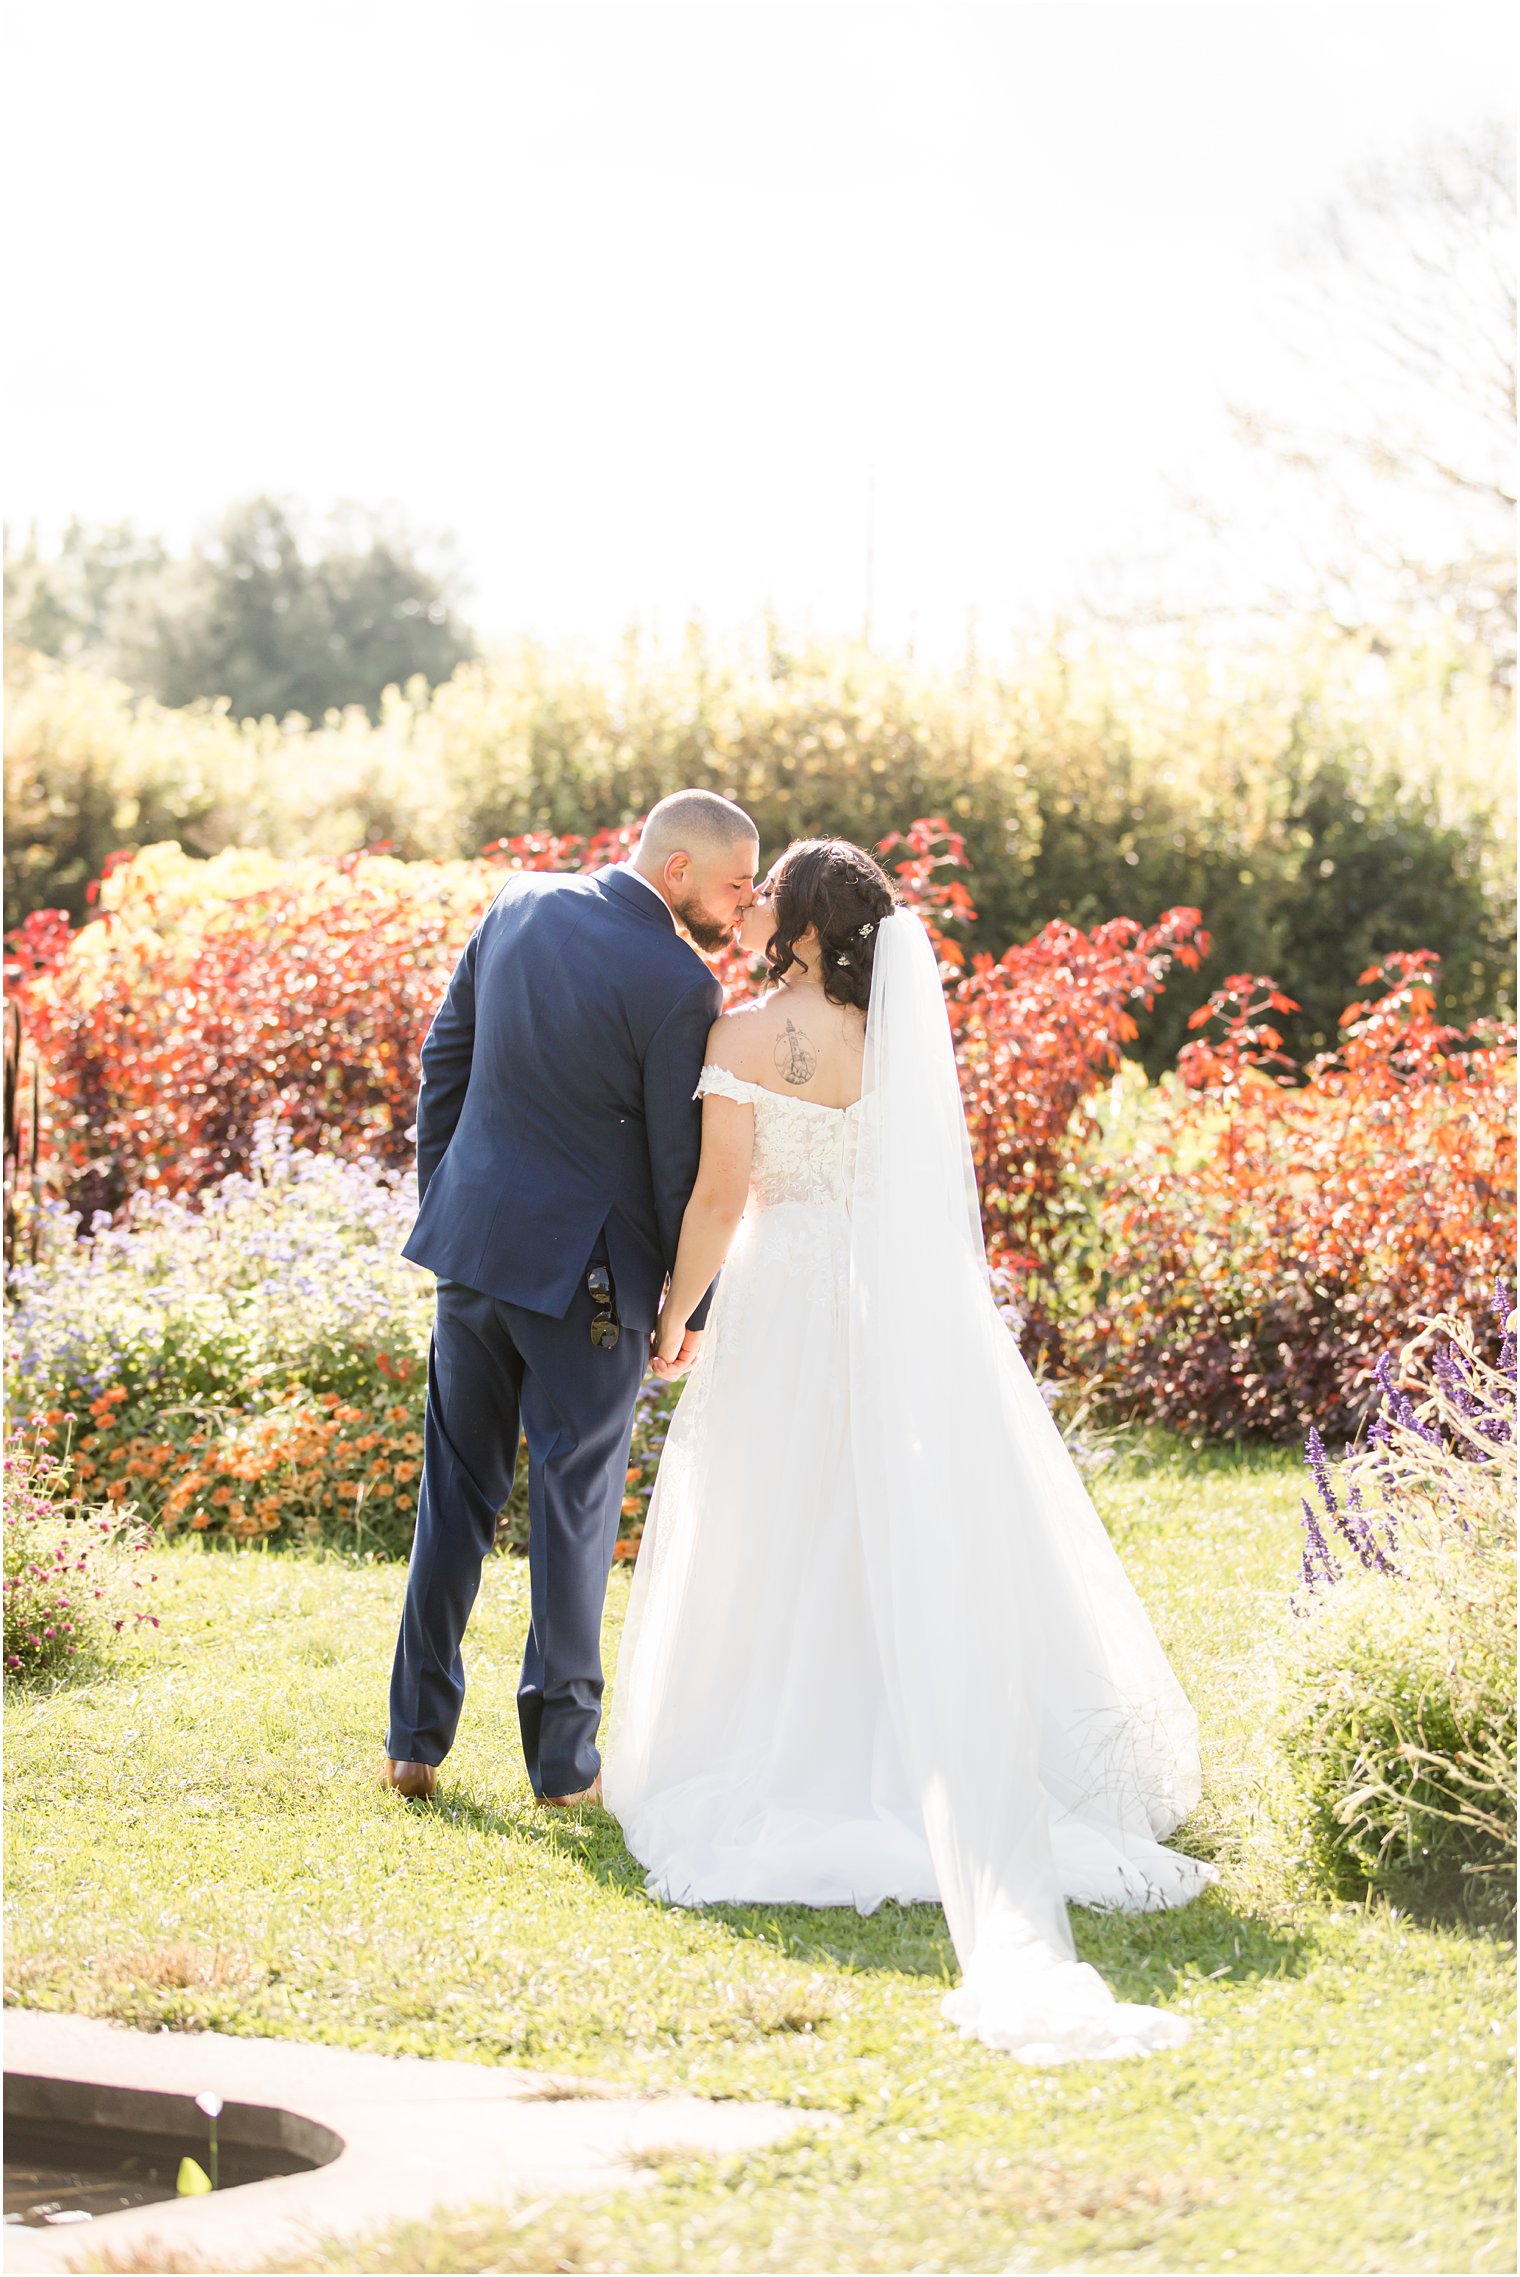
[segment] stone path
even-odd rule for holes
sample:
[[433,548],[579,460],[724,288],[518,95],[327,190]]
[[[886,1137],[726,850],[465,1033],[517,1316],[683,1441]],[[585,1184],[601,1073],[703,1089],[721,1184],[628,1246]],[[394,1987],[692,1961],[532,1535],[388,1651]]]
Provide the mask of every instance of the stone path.
[[314,2170],[186,2199],[131,2208],[65,2230],[5,2228],[6,2271],[80,2270],[93,2256],[130,2256],[139,2268],[250,2269],[266,2260],[291,2271],[308,2267],[313,2238],[347,2236],[471,2203],[521,2209],[569,2193],[607,2190],[653,2179],[640,2154],[732,2155],[762,2147],[825,2118],[779,2105],[624,2095],[584,2080],[474,2064],[390,2057],[301,2042],[247,2039],[216,2033],[140,2032],[95,2019],[14,2009],[5,2012],[6,2114],[69,2115],[127,2124],[121,2090],[149,2090],[162,2099],[153,2120],[183,2127],[187,2150],[205,2141],[206,2122],[193,2108],[194,2095],[210,2089],[224,2098],[221,2141],[256,2138],[319,2154],[330,2146],[322,2129],[343,2141],[340,2155]]

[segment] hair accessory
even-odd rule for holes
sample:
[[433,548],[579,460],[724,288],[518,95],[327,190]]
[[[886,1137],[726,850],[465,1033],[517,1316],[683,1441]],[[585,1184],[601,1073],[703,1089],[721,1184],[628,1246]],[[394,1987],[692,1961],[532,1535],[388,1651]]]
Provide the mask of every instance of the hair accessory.
[[874,930],[874,924],[871,920],[861,924],[857,929],[860,936],[867,939]]
[[840,966],[847,966],[849,962],[848,956],[841,954],[836,959],[836,964]]

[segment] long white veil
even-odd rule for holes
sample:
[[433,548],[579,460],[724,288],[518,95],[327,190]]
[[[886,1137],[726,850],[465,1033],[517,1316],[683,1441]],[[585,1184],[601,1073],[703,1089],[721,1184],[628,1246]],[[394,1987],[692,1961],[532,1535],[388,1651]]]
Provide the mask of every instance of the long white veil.
[[1064,1899],[1132,1908],[1182,1903],[1213,1877],[1212,1869],[1160,1846],[1198,1796],[1197,1725],[990,1290],[973,1169],[943,992],[931,940],[915,913],[899,910],[879,927],[872,984],[851,1235],[851,1432],[875,1626],[899,1745],[920,1806],[962,1981],[944,2006],[964,2031],[1033,2063],[1146,2052],[1180,2042],[1187,2024],[1162,2010],[1116,2002],[1100,1975],[1076,1959]]

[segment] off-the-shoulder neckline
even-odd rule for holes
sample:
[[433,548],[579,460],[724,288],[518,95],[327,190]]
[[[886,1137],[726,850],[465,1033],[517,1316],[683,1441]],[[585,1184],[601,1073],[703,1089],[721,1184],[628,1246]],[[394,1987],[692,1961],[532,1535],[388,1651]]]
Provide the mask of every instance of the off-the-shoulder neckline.
[[729,1081],[748,1091],[792,1104],[835,1115],[849,1114],[862,1103],[860,1097],[840,1108],[802,1098],[795,1093],[781,1092],[771,1087],[740,1077],[717,1063],[709,1062],[702,1067],[702,1074],[713,1073],[722,1075]]

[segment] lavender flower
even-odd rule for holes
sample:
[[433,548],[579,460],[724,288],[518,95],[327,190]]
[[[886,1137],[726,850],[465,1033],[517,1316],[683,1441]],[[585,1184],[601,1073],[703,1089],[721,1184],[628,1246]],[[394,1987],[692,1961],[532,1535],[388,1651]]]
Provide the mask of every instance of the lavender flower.
[[99,1222],[81,1238],[78,1215],[45,1198],[39,1266],[23,1265],[13,1274],[9,1370],[14,1410],[35,1413],[50,1405],[82,1412],[101,1393],[121,1384],[149,1415],[206,1404],[256,1408],[291,1380],[347,1393],[373,1377],[376,1352],[425,1357],[432,1306],[432,1281],[399,1254],[415,1212],[414,1185],[406,1173],[293,1148],[289,1131],[270,1118],[255,1129],[251,1175],[235,1172],[192,1199],[137,1192],[115,1226]]
[[1472,1416],[1480,1413],[1482,1404],[1473,1394],[1468,1370],[1459,1353],[1448,1344],[1437,1352],[1434,1362],[1434,1370],[1448,1398],[1461,1414]]
[[1332,1585],[1340,1579],[1340,1570],[1329,1548],[1316,1513],[1306,1498],[1301,1497],[1306,1539],[1302,1554],[1302,1573],[1305,1584],[1311,1591],[1317,1588],[1321,1577]]
[[[1424,1421],[1394,1376],[1392,1354],[1382,1353],[1373,1372],[1382,1397],[1367,1430],[1365,1451],[1378,1486],[1381,1509],[1374,1514],[1365,1507],[1358,1472],[1348,1463],[1343,1475],[1344,1508],[1337,1494],[1331,1464],[1318,1429],[1310,1427],[1304,1456],[1324,1512],[1365,1570],[1399,1576],[1399,1497],[1411,1496],[1414,1511],[1434,1505],[1455,1517],[1457,1531],[1473,1533],[1463,1475],[1493,1462],[1514,1436],[1513,1394],[1495,1393],[1493,1375],[1476,1363],[1470,1348],[1451,1339],[1436,1350],[1430,1364],[1438,1395],[1426,1409],[1436,1420]],[[1301,1564],[1304,1590],[1312,1592],[1341,1577],[1328,1550],[1323,1519],[1306,1498],[1301,1498],[1305,1533]],[[1513,1307],[1509,1291],[1499,1283],[1488,1303],[1503,1328],[1499,1373],[1514,1382]],[[1461,1420],[1448,1434],[1440,1422],[1441,1414]],[[1410,1439],[1433,1451],[1430,1458],[1410,1450]],[[1489,1441],[1489,1449],[1473,1446],[1475,1435]]]
[[1516,1341],[1514,1333],[1509,1324],[1515,1313],[1515,1294],[1501,1282],[1496,1284],[1491,1299],[1491,1306],[1503,1333],[1497,1365],[1501,1372],[1513,1378],[1516,1373]]
[[1439,1447],[1443,1445],[1441,1433],[1420,1421],[1407,1394],[1393,1381],[1391,1355],[1385,1352],[1380,1357],[1375,1370],[1376,1378],[1383,1392],[1385,1401],[1395,1421],[1401,1426],[1431,1445]]
[[1306,1442],[1306,1461],[1314,1477],[1322,1499],[1329,1514],[1337,1515],[1338,1506],[1330,1480],[1327,1454],[1317,1427],[1311,1427]]

